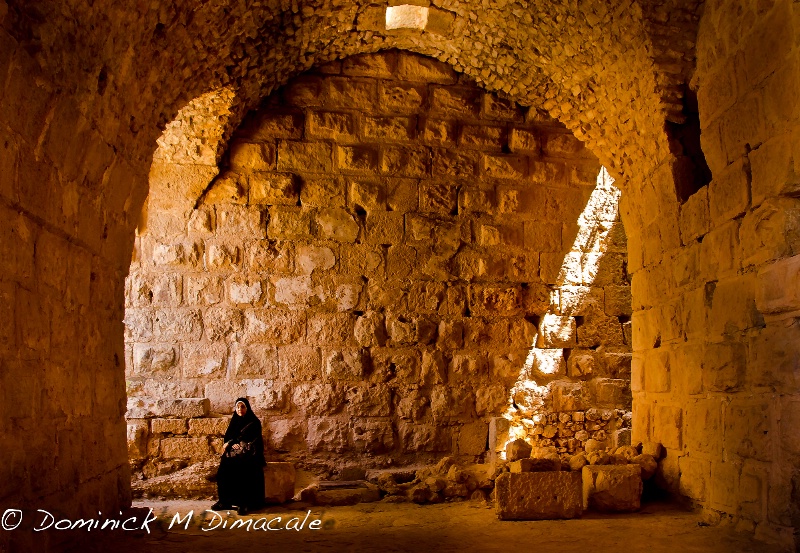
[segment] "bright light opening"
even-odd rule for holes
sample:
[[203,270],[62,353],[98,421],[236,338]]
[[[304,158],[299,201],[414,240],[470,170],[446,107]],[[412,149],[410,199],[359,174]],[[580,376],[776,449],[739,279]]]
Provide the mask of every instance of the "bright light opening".
[[386,30],[401,29],[411,29],[424,30],[428,21],[429,8],[420,6],[410,5],[401,5],[397,6],[388,7],[386,13]]

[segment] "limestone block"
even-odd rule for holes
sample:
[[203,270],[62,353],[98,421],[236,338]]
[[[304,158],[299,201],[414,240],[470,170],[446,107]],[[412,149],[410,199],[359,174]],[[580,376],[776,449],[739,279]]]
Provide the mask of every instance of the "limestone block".
[[708,497],[708,481],[711,476],[711,464],[707,461],[686,456],[680,458],[681,481],[680,482],[680,492],[696,501],[705,501]]
[[391,415],[392,397],[391,389],[387,386],[383,385],[373,385],[371,386],[356,386],[348,389],[346,395],[346,400],[348,411],[352,416],[387,416]]
[[278,171],[326,172],[330,172],[333,164],[333,154],[331,144],[324,142],[299,142],[288,140],[280,140],[278,145],[277,164]]
[[147,441],[149,434],[148,420],[138,420],[127,417],[127,436],[128,454],[131,459],[144,459],[147,455]]
[[[420,203],[419,210],[425,213],[451,214],[456,209],[458,190],[454,183],[447,181],[423,181],[420,186]],[[415,236],[420,237],[418,230]],[[462,174],[460,169],[458,174]]]
[[134,344],[133,349],[133,374],[144,375],[149,375],[155,373],[167,373],[176,366],[178,357],[176,350],[173,346],[161,344]]
[[296,475],[294,467],[292,463],[284,462],[268,462],[264,469],[265,487],[265,500],[269,503],[284,503],[290,500],[294,496],[295,490],[295,481]]
[[703,187],[689,198],[680,208],[680,221],[681,239],[684,244],[689,244],[697,238],[706,234],[710,229],[710,222],[708,198],[708,187]]
[[641,468],[637,463],[636,465],[594,465],[584,466],[582,470],[583,490],[583,508],[607,512],[628,511],[637,511],[640,507],[642,489]]
[[771,409],[769,403],[742,403],[737,401],[731,403],[727,408],[725,413],[724,440],[725,451],[736,454],[742,458],[747,458],[767,461],[771,459],[772,444],[771,433]]
[[739,463],[727,462],[712,462],[711,467],[710,478],[707,480],[710,505],[714,508],[725,511],[725,510],[735,508],[739,500],[738,491],[741,472],[741,466]]
[[483,156],[483,162],[482,167],[488,177],[500,179],[524,179],[527,173],[527,157],[516,155],[497,155],[487,154]]
[[208,270],[229,270],[240,267],[241,262],[240,249],[235,246],[231,246],[227,244],[209,244],[206,254],[206,266]]
[[167,459],[178,458],[201,458],[208,457],[211,453],[209,446],[208,439],[204,437],[174,437],[172,438],[165,438],[161,440],[160,446],[162,455]]
[[393,52],[382,52],[377,54],[370,54],[349,56],[342,61],[342,73],[348,75],[386,78],[391,76],[396,64],[396,57]]
[[553,314],[545,314],[542,318],[539,327],[539,332],[537,342],[537,347],[544,348],[564,348],[576,346],[577,330],[576,323],[574,317],[560,316]]
[[770,198],[765,201],[757,208],[748,212],[743,219],[739,232],[742,262],[744,266],[751,265],[759,266],[766,262],[800,253],[800,201],[793,198]]
[[622,345],[624,342],[623,338],[622,327],[617,317],[610,317],[598,310],[587,313],[584,317],[583,324],[579,326],[577,330],[578,340],[578,346],[583,347],[590,347],[604,345],[608,346],[613,345]]
[[341,313],[320,312],[309,315],[307,326],[308,343],[322,345],[322,346],[345,345],[353,343],[353,337],[355,321],[355,316],[351,313]]
[[230,167],[235,171],[266,171],[270,170],[275,162],[275,149],[273,144],[263,143],[251,143],[238,140],[234,140],[229,147],[229,159]]
[[288,381],[307,381],[320,378],[322,374],[320,350],[315,347],[296,345],[282,346],[277,347],[279,368],[282,374],[282,378]]
[[187,421],[184,419],[177,419],[155,418],[151,420],[151,429],[153,434],[163,433],[164,434],[186,434],[187,430]]
[[220,277],[203,274],[197,275],[186,275],[184,279],[184,297],[187,306],[195,306],[210,305],[218,303],[223,299],[222,286],[222,280]]
[[328,78],[327,82],[325,103],[328,107],[351,109],[355,105],[367,110],[372,109],[376,106],[377,100],[377,82],[374,80],[358,80],[343,78]]
[[287,451],[293,447],[303,443],[306,432],[306,425],[307,421],[304,417],[303,419],[270,419],[267,423],[270,449],[278,451]]
[[152,300],[152,305],[157,306],[176,307],[180,305],[182,301],[182,279],[179,275],[169,274],[152,276],[151,290]]
[[244,238],[251,238],[255,239],[264,238],[264,229],[261,212],[247,207],[247,206],[233,205],[235,206],[217,207],[217,235],[226,235],[240,239]]
[[344,406],[344,391],[340,388],[332,384],[299,383],[293,390],[292,400],[299,410],[307,414],[316,415],[328,415],[338,413]]
[[710,280],[718,280],[720,276],[729,274],[737,270],[741,264],[741,249],[739,245],[740,225],[739,220],[733,220],[716,227],[705,236],[701,245],[700,260],[701,277]]
[[717,174],[709,185],[709,212],[711,221],[717,225],[733,218],[746,211],[749,203],[749,189],[747,172],[740,158]]
[[323,209],[315,216],[315,223],[320,237],[334,240],[342,242],[354,242],[358,236],[359,232],[359,225],[349,213],[341,209]]
[[353,419],[350,429],[351,433],[350,437],[353,444],[357,451],[372,453],[380,453],[390,451],[395,447],[394,433],[391,422],[371,419]]
[[756,305],[761,313],[777,313],[796,310],[800,309],[800,254],[768,265],[759,270],[757,277],[755,296]]
[[307,422],[308,428],[306,436],[306,443],[309,450],[313,453],[320,451],[341,452],[345,451],[348,444],[347,427],[346,421],[334,418],[326,417],[309,417]]
[[455,451],[461,455],[480,455],[487,450],[488,425],[481,420],[461,426],[458,431],[455,444]]
[[570,412],[586,409],[588,401],[588,390],[585,389],[582,384],[565,381],[556,381],[551,384],[551,399],[553,412]]
[[644,482],[650,479],[656,474],[658,467],[657,461],[653,456],[646,454],[642,454],[633,457],[631,461],[639,465],[641,469],[641,477]]
[[745,344],[736,342],[723,342],[721,343],[707,343],[704,348],[702,360],[702,382],[705,389],[716,391],[729,391],[738,388],[743,382],[746,358]]
[[378,172],[379,149],[375,146],[371,145],[359,145],[357,146],[337,146],[336,151],[337,167],[341,172],[360,174],[374,174]]
[[794,169],[794,163],[792,159],[792,145],[789,135],[777,135],[770,138],[749,154],[752,173],[752,199],[753,205],[759,205],[767,198],[781,195],[790,196],[795,196],[800,189],[800,181]]
[[680,407],[661,405],[655,405],[653,433],[658,437],[663,445],[670,449],[680,450],[682,444],[683,426],[683,413]]
[[[213,185],[204,196],[204,204],[208,205],[223,204],[247,204],[248,187],[247,176],[233,171],[227,171],[217,177]],[[214,177],[213,173],[209,179]],[[208,181],[202,184],[207,185]]]
[[219,413],[231,413],[236,399],[247,395],[247,386],[241,381],[237,382],[233,382],[222,380],[212,380],[205,385],[204,394],[208,399],[212,411]]
[[276,138],[287,138],[300,139],[303,128],[303,114],[297,111],[279,112],[277,113],[270,110],[261,110],[251,125],[246,127],[246,134],[254,141],[259,142]]
[[323,365],[326,376],[333,380],[350,381],[358,381],[363,377],[365,364],[365,353],[362,349],[354,350],[336,350],[323,352]]
[[169,400],[161,399],[155,399],[147,397],[128,397],[128,410],[126,414],[126,418],[131,419],[140,419],[158,417],[191,418],[207,416],[209,410],[209,401],[205,398],[189,398]]
[[322,272],[330,270],[334,266],[336,259],[334,252],[329,248],[324,246],[308,245],[301,245],[297,247],[295,255],[295,265],[299,273],[304,274],[311,274],[315,271],[320,271]]
[[224,377],[227,369],[226,364],[228,352],[227,344],[223,343],[192,343],[183,345],[182,373],[185,378],[217,378]]
[[508,473],[501,474],[495,481],[495,500],[497,517],[501,520],[538,520],[575,518],[580,516],[583,510],[581,494],[581,475],[574,472],[562,472],[535,472],[514,474]]
[[230,361],[233,372],[238,378],[242,378],[250,376],[259,376],[269,378],[279,378],[282,374],[278,362],[278,354],[276,348],[273,346],[262,344],[234,344],[231,348],[231,352]]
[[250,399],[251,405],[254,410],[270,410],[275,411],[283,409],[285,405],[287,396],[285,387],[278,381],[261,378],[244,379],[240,382],[246,387],[245,395]]
[[250,309],[245,312],[245,329],[244,333],[245,341],[249,343],[267,343],[281,345],[296,342],[305,334],[305,314],[301,312],[270,309]]
[[597,364],[594,353],[590,350],[585,350],[573,349],[567,361],[567,375],[571,378],[579,378],[592,375],[596,370]]
[[508,391],[506,387],[500,384],[493,385],[482,387],[476,391],[476,413],[479,416],[499,414],[509,403]]
[[[293,207],[283,206],[276,206],[269,209],[270,218],[267,228],[267,236],[271,239],[301,239],[310,237],[311,213]],[[265,262],[271,265],[279,261],[283,265],[290,262],[282,253],[274,251],[275,245],[271,243],[259,244],[260,248],[255,251],[256,261]],[[251,253],[251,269],[256,270],[252,263],[253,258]],[[265,265],[265,269],[270,268]]]
[[439,452],[450,451],[452,445],[450,432],[447,428],[426,424],[420,424],[398,423],[398,433],[403,451],[408,453],[427,452]]
[[198,340],[202,334],[203,328],[201,315],[198,310],[188,309],[174,309],[166,310],[162,309],[155,312],[155,315],[153,320],[155,336],[162,340],[167,341]]
[[451,87],[437,87],[432,88],[431,109],[431,113],[446,115],[476,117],[480,114],[482,95],[479,90],[469,88]]
[[298,186],[294,177],[288,173],[278,173],[257,171],[247,175],[249,192],[248,201],[250,205],[262,206],[267,205],[296,205],[298,200]]
[[487,362],[485,356],[479,353],[454,353],[449,366],[447,380],[452,384],[468,382],[476,377],[487,374]]
[[153,316],[151,310],[139,309],[125,309],[125,318],[123,322],[125,326],[125,340],[127,343],[136,342],[149,342],[153,337]]
[[276,278],[273,283],[274,291],[274,301],[278,304],[289,306],[301,306],[312,305],[317,302],[322,292],[317,286],[315,286],[310,275],[292,277]]
[[604,288],[604,300],[605,298],[604,308],[605,314],[611,316],[629,316],[632,314],[631,301],[631,290],[630,286],[622,286],[606,285]]
[[332,175],[305,175],[301,178],[300,189],[300,200],[303,207],[345,207],[346,198],[344,181]]
[[307,138],[320,139],[332,139],[339,143],[351,143],[355,141],[356,137],[356,127],[353,114],[340,112],[319,112],[315,111],[309,113],[306,123],[306,134]]
[[231,419],[227,417],[213,417],[211,418],[197,418],[189,419],[188,424],[188,432],[189,436],[220,436],[224,435]]

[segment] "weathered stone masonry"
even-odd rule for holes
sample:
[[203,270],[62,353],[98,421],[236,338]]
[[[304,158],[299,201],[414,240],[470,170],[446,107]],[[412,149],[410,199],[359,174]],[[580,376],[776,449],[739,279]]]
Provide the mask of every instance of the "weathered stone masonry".
[[[432,4],[445,23],[425,30],[385,29],[385,4],[340,1],[251,3],[247,1],[149,3],[0,0],[0,195],[3,260],[0,271],[1,309],[0,391],[3,395],[0,440],[12,458],[2,465],[4,503],[51,506],[75,516],[124,507],[129,498],[124,411],[123,284],[159,135],[192,100],[224,89],[227,126],[201,144],[206,168],[213,167],[243,114],[293,76],[319,63],[394,47],[431,56],[464,72],[489,91],[503,91],[525,106],[539,106],[580,138],[611,172],[623,192],[620,209],[626,229],[633,304],[633,437],[664,442],[668,456],[661,461],[661,483],[699,502],[709,516],[793,547],[800,524],[797,488],[798,351],[794,205],[796,195],[798,42],[800,4],[788,0],[620,1],[554,2],[435,0]],[[682,157],[665,130],[665,122],[680,124],[683,92],[689,84],[697,90],[703,152],[713,175],[710,185],[682,205],[676,195]],[[0,533],[0,547],[34,550],[25,533]],[[157,404],[170,417],[205,411],[202,403]],[[54,422],[43,428],[32,426],[34,412]],[[172,181],[182,192],[198,183]]]
[[[157,400],[208,398],[212,412],[227,413],[234,398],[246,394],[265,419],[270,446],[309,465],[415,463],[447,453],[475,459],[486,453],[489,421],[508,412],[531,441],[574,453],[590,436],[615,444],[613,432],[629,426],[629,339],[623,334],[631,309],[625,268],[625,241],[612,192],[597,211],[579,218],[595,188],[599,164],[571,134],[546,116],[485,92],[441,62],[409,54],[390,52],[349,58],[293,80],[250,115],[232,137],[224,169],[180,224],[163,224],[176,213],[149,208],[147,230],[140,235],[127,291],[129,417],[134,463],[150,477],[208,457],[219,445],[219,438],[204,441],[198,419],[135,419],[160,413],[146,406]],[[609,414],[583,423],[583,412],[592,406]],[[534,381],[544,388],[534,394],[519,381]]]

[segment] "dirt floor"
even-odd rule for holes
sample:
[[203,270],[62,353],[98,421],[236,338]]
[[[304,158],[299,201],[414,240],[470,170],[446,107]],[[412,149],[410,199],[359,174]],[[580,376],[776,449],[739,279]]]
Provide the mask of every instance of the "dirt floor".
[[[152,533],[138,532],[93,533],[90,546],[79,549],[85,553],[94,549],[116,553],[156,552],[160,553],[209,552],[382,552],[473,551],[488,552],[530,551],[535,553],[585,551],[593,553],[641,553],[744,552],[777,553],[779,549],[755,541],[726,527],[711,527],[698,524],[700,515],[668,505],[651,505],[634,514],[607,515],[587,514],[582,518],[568,521],[501,522],[496,518],[492,507],[482,502],[466,502],[432,505],[372,503],[346,507],[312,508],[308,518],[306,509],[269,508],[240,518],[234,512],[223,512],[224,518],[205,513],[211,503],[195,501],[137,501],[133,506],[143,509],[152,508],[157,520],[149,526]],[[187,529],[186,518],[168,528],[176,513],[185,518],[191,510],[195,514]],[[305,519],[304,529],[293,529]],[[260,530],[266,523],[274,530]],[[229,527],[241,518],[236,528]],[[250,528],[239,526],[249,522]]]

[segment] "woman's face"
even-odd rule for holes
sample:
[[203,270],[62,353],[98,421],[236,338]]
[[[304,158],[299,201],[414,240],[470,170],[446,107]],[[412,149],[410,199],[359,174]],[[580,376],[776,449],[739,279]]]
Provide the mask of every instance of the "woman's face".
[[240,416],[244,416],[246,414],[247,410],[247,406],[242,402],[237,402],[235,405],[235,413]]

